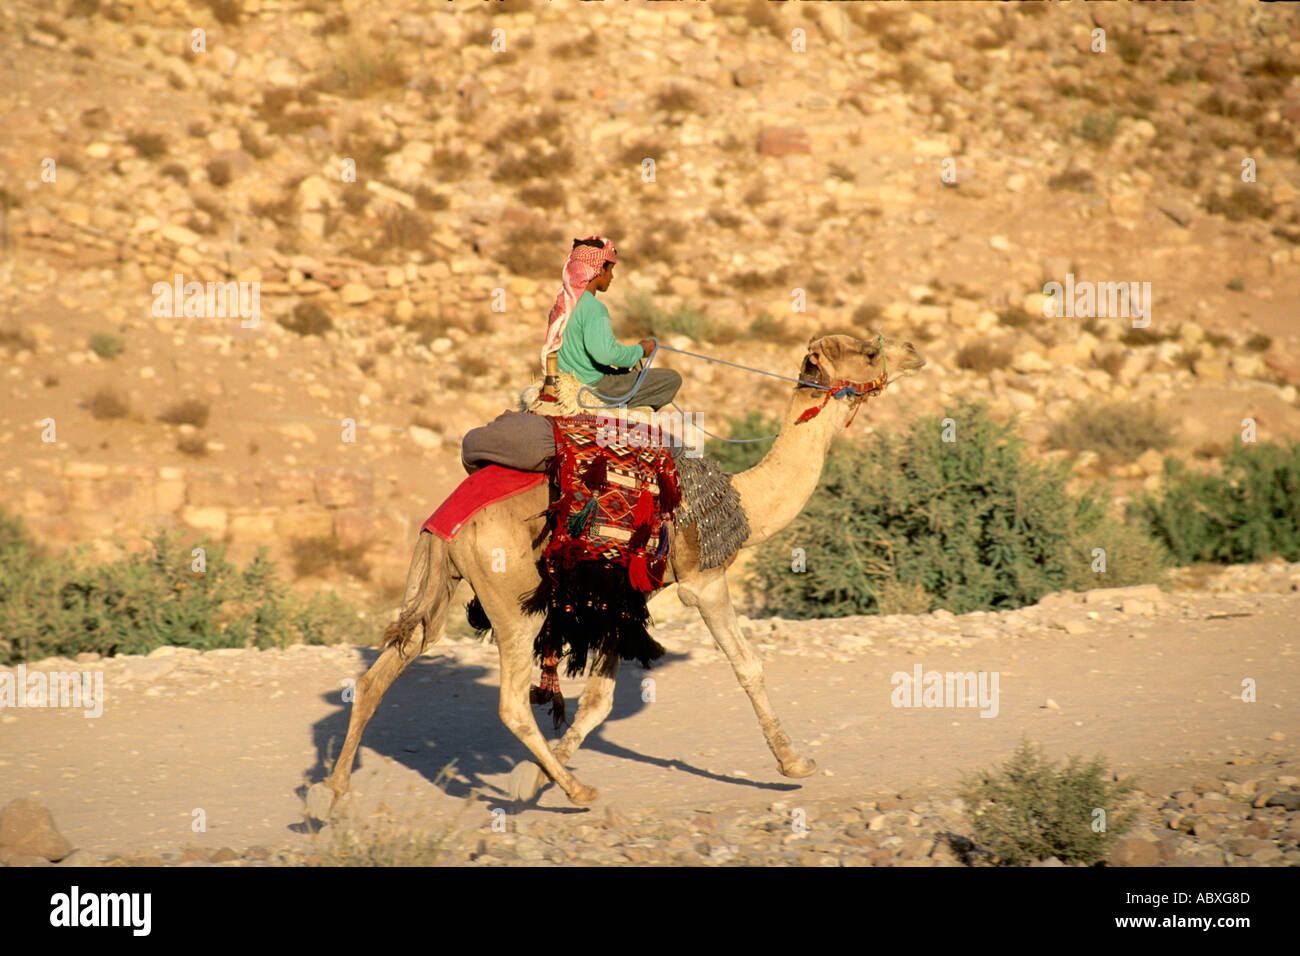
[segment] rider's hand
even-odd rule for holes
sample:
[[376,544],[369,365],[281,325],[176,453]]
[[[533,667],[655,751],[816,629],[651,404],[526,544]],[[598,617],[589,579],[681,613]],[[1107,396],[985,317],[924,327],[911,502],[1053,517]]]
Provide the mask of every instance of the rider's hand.
[[643,357],[648,358],[653,350],[654,350],[655,344],[651,339],[643,339],[638,344],[643,348]]

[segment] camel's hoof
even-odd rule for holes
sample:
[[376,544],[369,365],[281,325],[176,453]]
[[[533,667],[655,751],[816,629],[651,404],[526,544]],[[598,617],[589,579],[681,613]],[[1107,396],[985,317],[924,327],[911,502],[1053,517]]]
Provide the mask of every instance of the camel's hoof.
[[599,791],[595,788],[578,783],[572,792],[568,794],[570,801],[577,805],[587,805],[596,802],[599,797]]
[[307,813],[313,818],[321,822],[328,822],[337,796],[327,782],[318,782],[310,787],[306,796]]
[[782,775],[789,777],[798,778],[805,777],[813,774],[818,770],[818,765],[813,759],[805,757],[799,757],[789,765],[781,768]]
[[526,802],[535,798],[546,779],[545,773],[539,765],[530,761],[518,763],[509,775],[508,788],[512,800]]

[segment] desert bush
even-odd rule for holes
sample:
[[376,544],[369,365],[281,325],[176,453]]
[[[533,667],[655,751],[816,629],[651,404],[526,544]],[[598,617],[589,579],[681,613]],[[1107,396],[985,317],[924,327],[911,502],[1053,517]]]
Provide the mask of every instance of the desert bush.
[[1014,358],[1013,352],[1009,343],[1001,341],[992,341],[985,339],[980,339],[963,346],[956,354],[955,361],[959,368],[967,369],[980,374],[987,374],[993,370],[1008,367]]
[[0,663],[10,665],[56,655],[71,657],[89,650],[103,655],[144,654],[162,645],[198,648],[285,646],[293,642],[330,643],[357,635],[357,616],[333,595],[304,602],[293,596],[277,577],[275,567],[262,552],[242,569],[225,560],[223,546],[200,542],[206,550],[206,571],[193,572],[191,548],[178,534],[159,531],[150,539],[148,550],[108,564],[92,559],[85,550],[53,557],[38,547],[19,521],[0,512]]
[[671,113],[700,112],[701,104],[699,97],[693,90],[678,84],[674,84],[658,91],[653,97],[654,109]]
[[418,207],[424,211],[442,211],[449,207],[450,201],[446,195],[434,190],[426,184],[421,183],[412,191],[412,195]]
[[1050,447],[1078,452],[1088,450],[1096,452],[1104,465],[1133,461],[1146,450],[1167,448],[1175,442],[1175,427],[1170,419],[1150,405],[1127,402],[1111,402],[1106,404],[1080,403],[1062,420],[1054,424],[1049,431],[1047,442]]
[[[967,817],[977,843],[992,853],[998,865],[1020,866],[1053,856],[1065,863],[1095,864],[1105,857],[1117,839],[1131,827],[1133,814],[1118,811],[1134,787],[1128,782],[1113,782],[1100,755],[1085,763],[1080,757],[1070,756],[1060,769],[1026,740],[1000,769],[976,773],[962,782]],[[1096,809],[1105,811],[1105,827],[1099,832],[1093,829]]]
[[494,255],[496,261],[517,275],[539,279],[556,280],[565,259],[564,235],[557,229],[540,230],[518,227],[509,234]]
[[1278,556],[1288,561],[1300,561],[1300,441],[1287,444],[1261,443],[1247,448],[1238,438],[1222,463],[1221,475],[1189,473],[1179,458],[1166,459],[1165,486],[1158,494],[1146,494],[1134,507],[1150,534],[1167,548],[1181,565],[1197,562],[1242,563]]
[[320,576],[332,569],[341,571],[359,580],[369,580],[370,568],[364,557],[366,547],[360,544],[344,547],[334,536],[297,539],[289,545],[295,577]]
[[394,43],[380,43],[358,29],[349,34],[336,38],[332,56],[321,72],[309,85],[311,90],[356,99],[365,99],[404,86],[410,77],[401,62],[400,47]]
[[203,457],[207,455],[208,451],[207,439],[202,434],[182,434],[177,437],[177,450],[186,455],[193,457]]
[[518,184],[533,179],[546,178],[563,174],[572,168],[573,160],[571,152],[564,148],[556,148],[548,151],[529,149],[502,158],[497,164],[490,177],[493,181]]
[[144,159],[156,159],[166,154],[168,150],[166,137],[162,134],[153,132],[133,131],[127,135],[126,142]]
[[734,474],[747,470],[763,458],[770,447],[770,441],[747,441],[775,435],[780,429],[780,422],[758,411],[751,410],[744,417],[728,417],[728,437],[732,441],[725,441],[717,438],[707,440],[704,451],[727,473]]
[[[1055,590],[1118,586],[1157,580],[1163,560],[1161,549],[1140,530],[1108,516],[1102,491],[1095,486],[1074,497],[1066,492],[1068,469],[1062,462],[1042,464],[1029,454],[1011,426],[994,423],[984,406],[965,402],[940,417],[918,419],[903,435],[879,433],[866,443],[837,442],[828,454],[819,485],[799,516],[782,532],[760,547],[755,559],[751,592],[760,596],[760,612],[800,618],[903,612],[891,599],[906,594],[908,608],[947,609],[955,613],[1022,607]],[[1096,547],[1106,549],[1106,571],[1093,573],[1091,554]],[[803,548],[807,571],[792,572],[791,552]],[[946,418],[953,419],[952,441],[944,441]]]
[[300,335],[321,335],[325,332],[333,329],[332,320],[324,308],[315,301],[306,300],[298,303],[294,308],[290,316],[280,319],[280,324],[286,328]]
[[210,411],[209,403],[199,399],[185,399],[172,404],[163,413],[158,416],[158,420],[168,424],[178,425],[187,424],[202,429],[208,422]]
[[1225,194],[1216,193],[1210,196],[1205,205],[1207,212],[1214,214],[1221,214],[1231,221],[1243,221],[1250,218],[1268,219],[1272,217],[1276,207],[1261,191],[1258,186],[1239,184],[1229,193]]
[[107,420],[125,418],[130,412],[130,406],[128,400],[117,390],[106,385],[94,392],[89,400],[89,408],[93,417],[98,420]]
[[123,351],[125,344],[122,338],[110,333],[98,332],[91,335],[88,341],[88,348],[101,359],[113,359]]
[[755,338],[761,341],[776,344],[789,344],[803,340],[803,335],[797,330],[793,329],[787,321],[775,317],[763,309],[750,323],[749,332]]
[[1090,112],[1084,115],[1074,131],[1078,137],[1097,146],[1103,146],[1109,143],[1116,133],[1118,122],[1118,115],[1112,112]]

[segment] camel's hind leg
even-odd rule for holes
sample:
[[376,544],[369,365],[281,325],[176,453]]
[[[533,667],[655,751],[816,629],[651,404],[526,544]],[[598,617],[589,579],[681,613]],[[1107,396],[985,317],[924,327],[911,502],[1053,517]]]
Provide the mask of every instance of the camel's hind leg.
[[511,607],[504,601],[488,601],[496,597],[492,595],[479,595],[487,614],[493,624],[500,651],[501,679],[499,714],[502,721],[528,749],[546,774],[559,785],[574,804],[589,804],[597,799],[599,791],[581,783],[562,763],[552,751],[538,727],[529,700],[529,694],[533,665],[533,639],[537,630],[527,617],[521,615],[517,606]]
[[[345,742],[331,774],[324,782],[314,785],[308,795],[309,806],[315,816],[325,816],[335,800],[348,791],[354,758],[363,732],[386,691],[412,660],[428,646],[440,639],[457,578],[452,572],[445,542],[424,530],[415,548],[408,575],[405,601],[398,620],[385,631],[386,648],[358,682]],[[416,627],[423,628],[418,644],[413,640]]]
[[678,594],[683,603],[698,609],[715,640],[728,658],[740,684],[750,699],[769,747],[777,759],[783,775],[794,777],[808,776],[817,770],[816,762],[797,753],[790,739],[783,729],[766,694],[761,660],[754,653],[742,633],[732,605],[724,573],[720,571],[706,572],[690,579],[679,581]]
[[[607,718],[612,709],[618,658],[614,657],[612,661],[613,672],[608,676],[600,675],[606,657],[602,653],[597,655],[594,668],[580,698],[578,713],[568,731],[561,740],[553,742],[550,746],[557,759],[562,763],[568,760],[579,748],[588,734]],[[529,760],[516,766],[510,777],[510,792],[513,799],[526,801],[532,799],[544,783],[545,777],[541,767]]]

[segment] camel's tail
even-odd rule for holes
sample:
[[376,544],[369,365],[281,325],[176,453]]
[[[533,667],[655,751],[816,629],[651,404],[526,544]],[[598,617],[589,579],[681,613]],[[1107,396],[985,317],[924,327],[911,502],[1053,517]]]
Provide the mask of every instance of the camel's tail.
[[447,542],[426,530],[422,530],[414,550],[407,578],[403,606],[397,619],[384,630],[383,647],[395,646],[405,657],[417,626],[422,625],[422,640],[416,654],[437,640],[445,621],[457,580],[449,557]]

